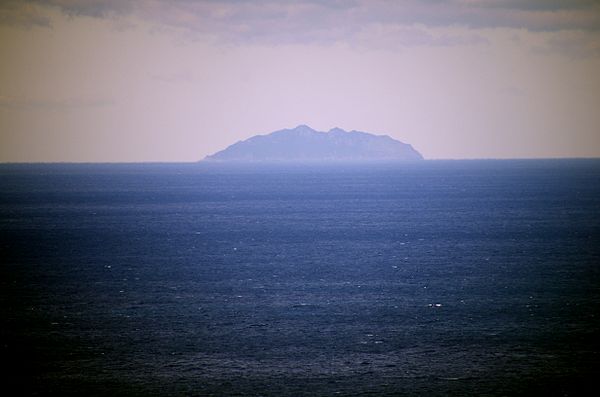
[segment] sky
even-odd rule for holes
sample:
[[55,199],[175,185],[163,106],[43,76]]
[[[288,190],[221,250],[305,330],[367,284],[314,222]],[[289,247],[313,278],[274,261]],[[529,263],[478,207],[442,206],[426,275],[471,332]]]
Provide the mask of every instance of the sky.
[[324,132],[335,127],[387,135],[412,145],[429,159],[600,157],[600,3],[596,0],[346,0],[301,0],[297,1],[245,0],[1,0],[0,5],[0,162],[99,162],[196,161],[241,139],[303,124]]

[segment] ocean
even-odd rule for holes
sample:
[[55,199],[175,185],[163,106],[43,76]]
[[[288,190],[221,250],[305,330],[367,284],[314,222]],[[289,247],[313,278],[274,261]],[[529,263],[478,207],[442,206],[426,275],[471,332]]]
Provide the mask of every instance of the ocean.
[[586,395],[586,386],[596,386],[600,367],[600,159],[425,161],[418,163],[310,165],[141,164],[0,164],[0,347],[5,390],[15,389],[14,395],[69,396],[445,396]]

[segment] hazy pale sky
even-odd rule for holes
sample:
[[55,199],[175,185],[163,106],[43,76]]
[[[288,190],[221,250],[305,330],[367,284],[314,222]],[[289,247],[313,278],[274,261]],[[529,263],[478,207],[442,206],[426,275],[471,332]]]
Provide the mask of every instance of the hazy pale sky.
[[244,0],[49,0],[45,1],[1,0],[0,5],[0,161],[194,161],[252,135],[305,124],[322,131],[338,127],[388,135],[411,144],[427,158],[600,157],[600,3],[594,0],[439,0],[350,0],[346,1],[306,0],[294,1]]

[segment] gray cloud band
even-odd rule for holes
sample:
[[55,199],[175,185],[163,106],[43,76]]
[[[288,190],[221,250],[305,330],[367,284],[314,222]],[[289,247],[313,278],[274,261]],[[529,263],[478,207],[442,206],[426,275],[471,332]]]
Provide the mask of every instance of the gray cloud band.
[[513,1],[485,0],[453,0],[442,2],[408,0],[402,1],[375,0],[331,1],[316,0],[284,1],[256,0],[252,1],[234,0],[217,1],[213,0],[142,0],[136,1],[104,0],[37,0],[15,1],[7,0],[0,5],[0,22],[27,25],[48,25],[48,19],[43,16],[44,9],[54,8],[67,15],[106,18],[120,16],[132,16],[157,24],[184,29],[197,34],[209,34],[222,40],[233,41],[258,41],[305,42],[347,40],[359,32],[374,26],[422,25],[427,27],[516,28],[534,31],[584,30],[600,30],[600,3],[592,0],[574,0],[568,1],[546,0]]

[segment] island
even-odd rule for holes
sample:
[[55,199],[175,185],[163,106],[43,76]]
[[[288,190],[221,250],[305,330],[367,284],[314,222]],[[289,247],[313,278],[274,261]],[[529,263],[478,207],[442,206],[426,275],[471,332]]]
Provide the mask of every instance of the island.
[[381,162],[396,161],[414,161],[423,160],[423,156],[410,145],[394,139],[386,135],[378,135],[354,130],[348,131],[338,128],[334,128],[326,132],[317,131],[305,125],[300,125],[295,128],[276,131],[265,135],[257,135],[231,145],[225,149],[208,156],[202,161],[219,162],[352,162],[377,161]]

